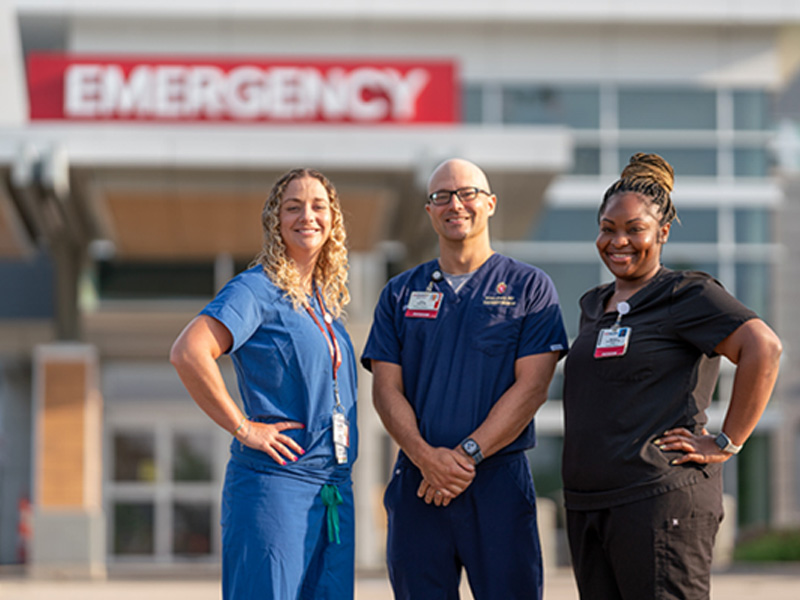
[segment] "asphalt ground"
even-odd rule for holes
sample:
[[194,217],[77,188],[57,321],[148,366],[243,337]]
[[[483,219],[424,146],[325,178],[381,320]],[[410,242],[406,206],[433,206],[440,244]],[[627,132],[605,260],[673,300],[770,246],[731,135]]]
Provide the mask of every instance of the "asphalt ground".
[[[48,579],[30,578],[20,571],[0,571],[0,600],[183,600],[220,600],[219,578],[205,574],[194,578],[182,577],[117,575],[113,574],[102,580]],[[798,600],[800,596],[800,563],[785,565],[736,566],[723,572],[715,572],[712,577],[712,600],[752,600],[756,598],[775,600]],[[567,569],[560,569],[546,574],[545,600],[579,600],[571,572]],[[391,588],[384,574],[363,574],[357,579],[355,600],[392,600]],[[473,600],[465,580],[462,586],[462,600]]]

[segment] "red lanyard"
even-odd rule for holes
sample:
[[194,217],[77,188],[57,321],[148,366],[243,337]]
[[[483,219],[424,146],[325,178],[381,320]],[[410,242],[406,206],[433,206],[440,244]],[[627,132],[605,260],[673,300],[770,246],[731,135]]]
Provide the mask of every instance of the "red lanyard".
[[[333,377],[335,381],[337,377],[337,373],[342,361],[338,342],[331,324],[333,318],[326,312],[318,288],[315,292],[325,324],[324,328],[318,319],[310,303],[306,305],[306,309],[324,336],[328,346],[331,357],[333,370]],[[326,328],[331,339],[324,334]]]

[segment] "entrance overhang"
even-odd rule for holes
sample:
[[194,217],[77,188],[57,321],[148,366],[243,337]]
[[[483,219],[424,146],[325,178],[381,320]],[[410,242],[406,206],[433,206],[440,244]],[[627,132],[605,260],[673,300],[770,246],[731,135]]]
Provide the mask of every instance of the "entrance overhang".
[[[68,159],[71,204],[82,213],[80,222],[91,224],[85,235],[110,241],[117,258],[133,260],[208,259],[222,252],[252,256],[260,245],[259,209],[277,175],[298,165],[318,168],[332,179],[339,190],[346,216],[352,249],[370,251],[383,240],[397,240],[410,249],[429,248],[432,241],[424,210],[426,180],[436,164],[450,157],[464,157],[484,168],[500,201],[492,225],[494,237],[510,241],[524,236],[542,202],[544,192],[553,178],[571,168],[572,140],[566,129],[555,127],[405,126],[347,127],[343,126],[287,127],[205,126],[38,124],[0,136],[0,167],[14,165],[22,148],[35,148],[45,156],[55,148]],[[0,247],[3,256],[13,256],[25,248],[24,241],[10,248]],[[6,187],[5,193],[23,204],[30,195]],[[15,204],[2,197],[4,211]]]

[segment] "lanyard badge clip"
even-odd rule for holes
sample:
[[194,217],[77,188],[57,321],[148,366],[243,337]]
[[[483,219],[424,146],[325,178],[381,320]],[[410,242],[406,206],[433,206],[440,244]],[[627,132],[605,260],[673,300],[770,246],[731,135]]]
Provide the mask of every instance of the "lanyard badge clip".
[[632,330],[630,327],[622,327],[621,324],[622,317],[630,312],[630,306],[627,302],[623,301],[617,304],[617,318],[611,328],[607,328],[601,329],[598,336],[593,358],[605,358],[622,356],[626,354]]

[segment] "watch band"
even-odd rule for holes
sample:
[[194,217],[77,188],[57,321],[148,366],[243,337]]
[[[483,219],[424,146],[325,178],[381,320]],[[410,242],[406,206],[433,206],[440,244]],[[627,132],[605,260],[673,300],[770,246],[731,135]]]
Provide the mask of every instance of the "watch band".
[[465,451],[465,453],[473,459],[477,466],[484,458],[480,447],[476,441],[470,437],[466,437],[460,444],[461,448]]
[[720,432],[715,441],[720,450],[731,454],[735,454],[739,453],[742,448],[742,445],[736,446],[724,432]]

